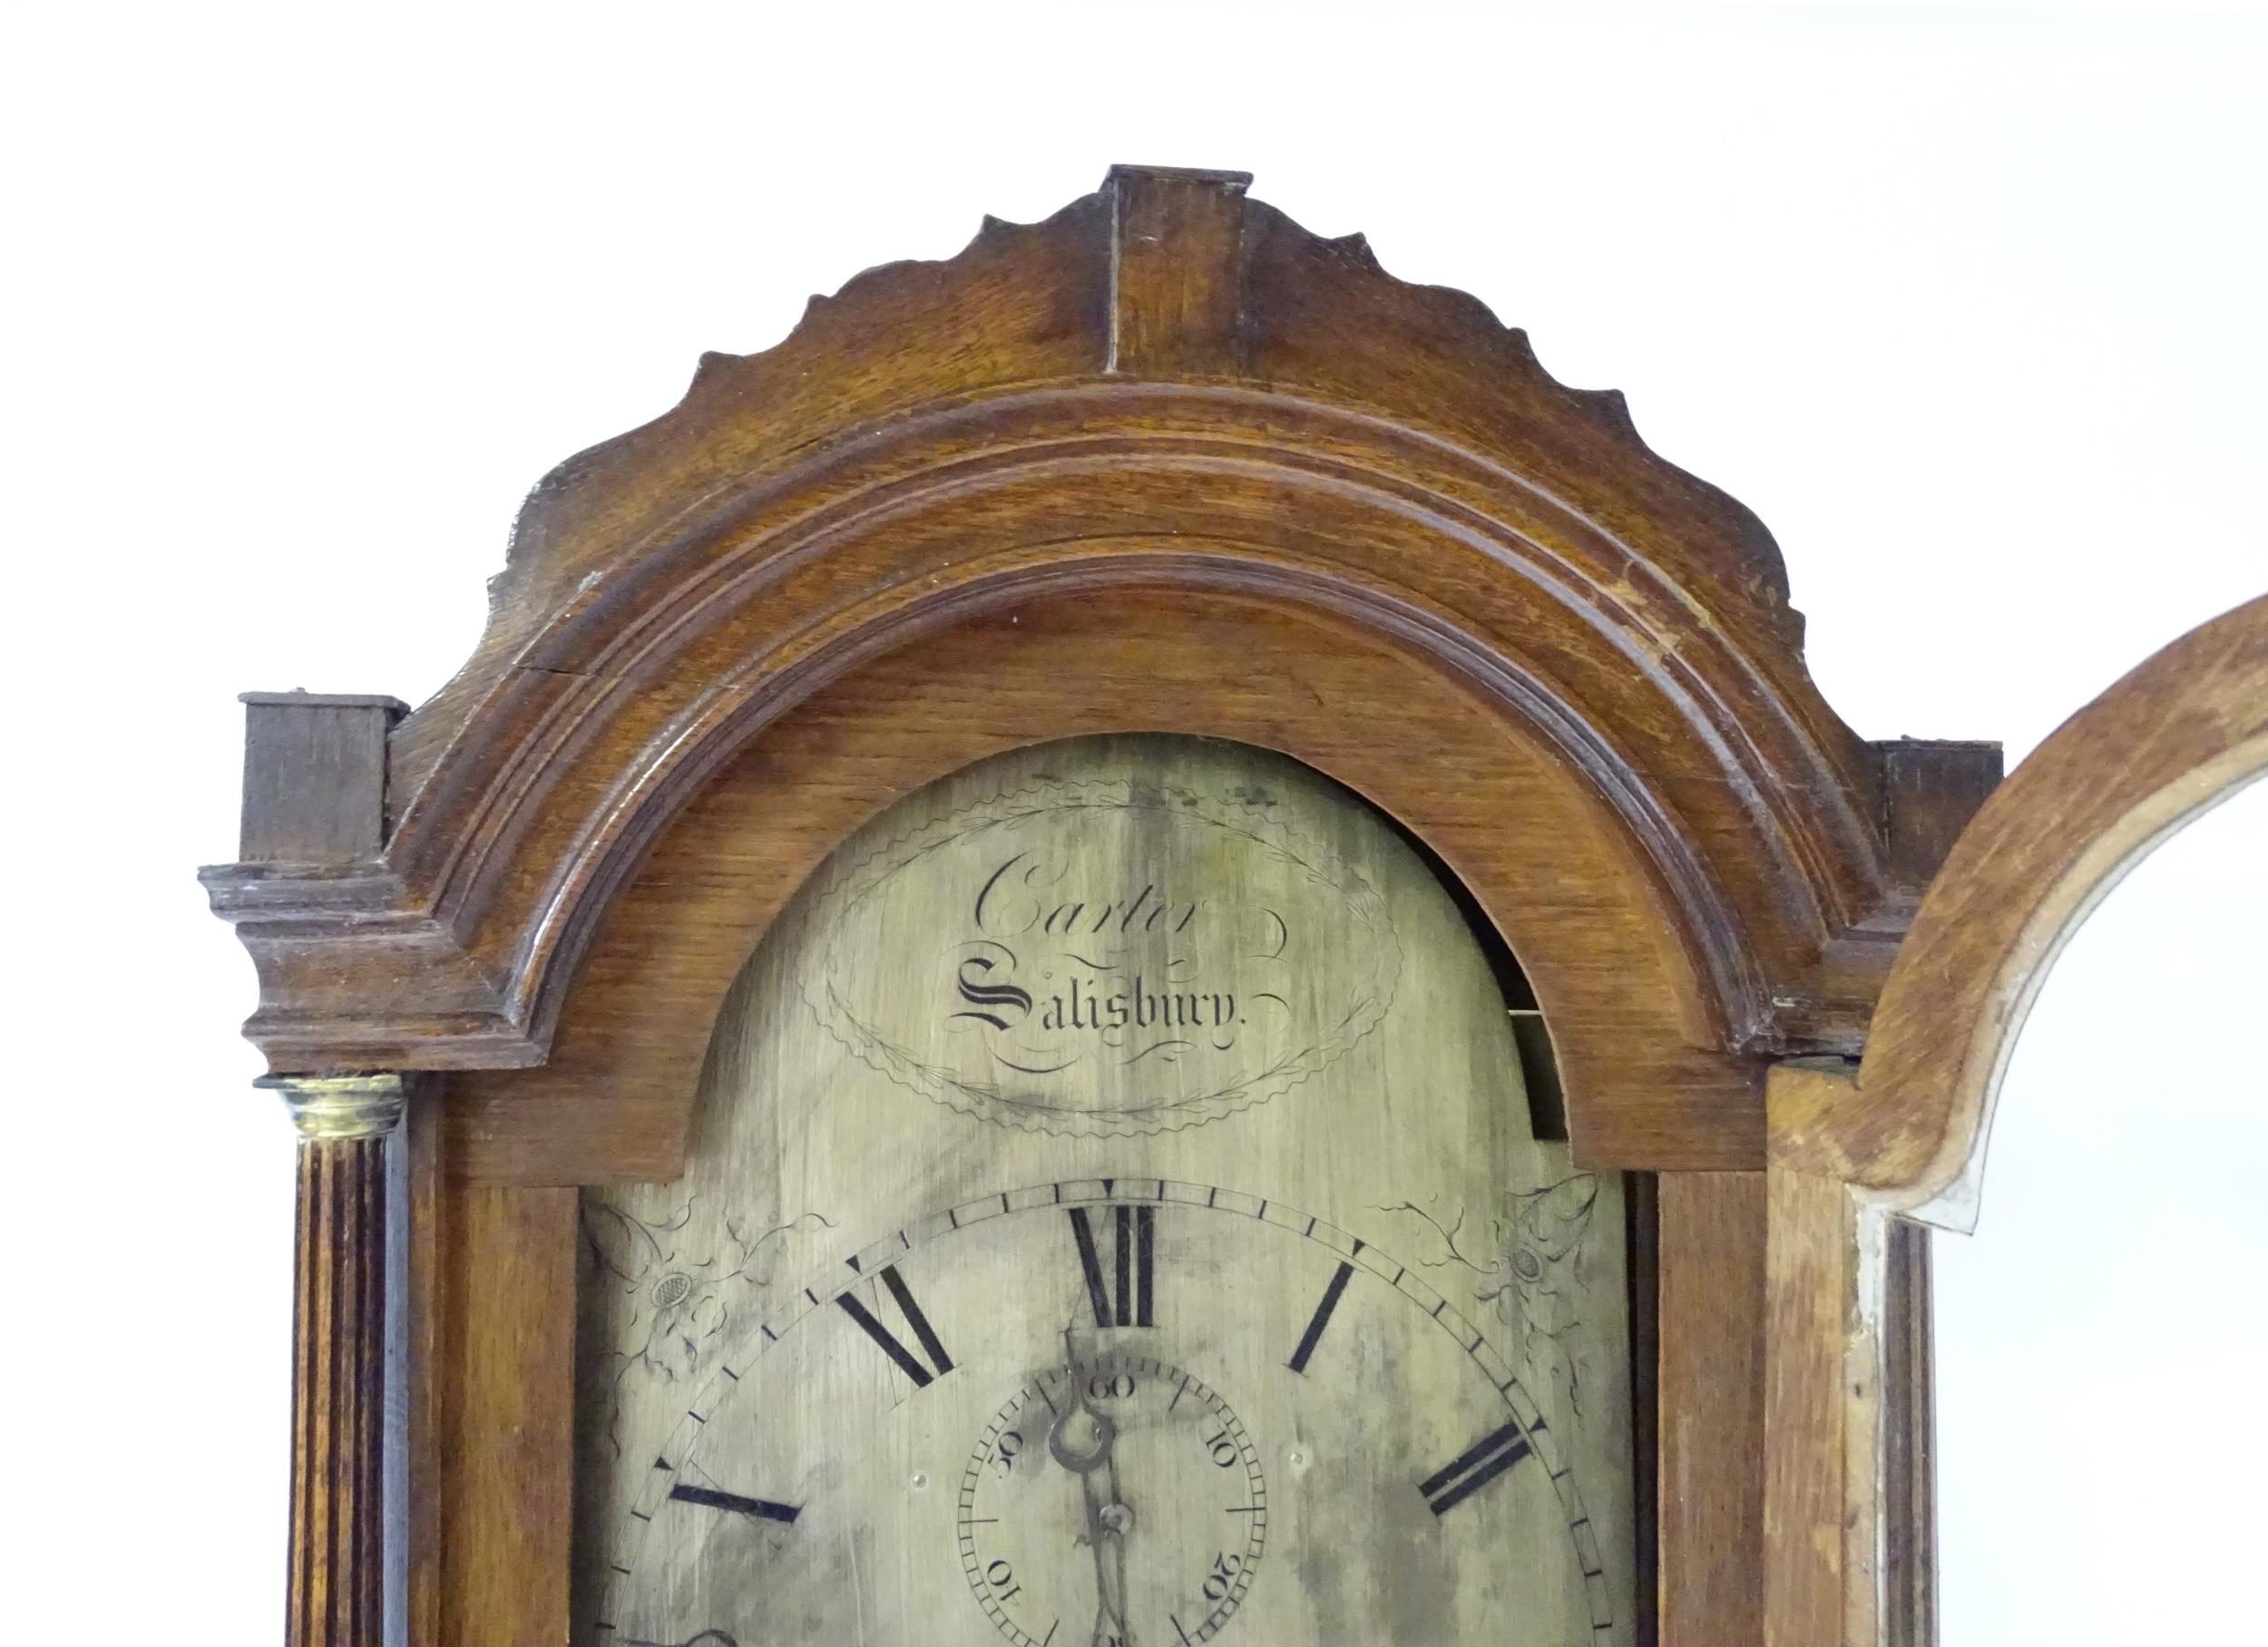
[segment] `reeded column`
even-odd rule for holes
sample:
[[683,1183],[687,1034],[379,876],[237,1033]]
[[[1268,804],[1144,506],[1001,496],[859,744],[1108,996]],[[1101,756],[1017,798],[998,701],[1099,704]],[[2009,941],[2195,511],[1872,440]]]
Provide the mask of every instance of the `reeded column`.
[[259,1083],[280,1092],[299,1131],[294,1325],[294,1380],[287,1647],[385,1647],[389,1604],[389,1524],[399,1526],[397,1494],[389,1482],[388,1453],[400,1447],[389,1418],[389,1222],[398,1216],[389,1146],[405,1108],[403,1082],[396,1074],[277,1077]]

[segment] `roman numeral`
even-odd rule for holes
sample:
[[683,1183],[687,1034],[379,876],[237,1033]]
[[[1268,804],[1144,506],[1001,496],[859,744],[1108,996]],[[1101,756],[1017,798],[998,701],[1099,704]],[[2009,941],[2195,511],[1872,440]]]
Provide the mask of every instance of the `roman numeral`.
[[918,1388],[927,1387],[934,1378],[953,1370],[953,1363],[894,1264],[878,1272],[878,1278],[890,1293],[929,1360],[927,1366],[890,1331],[852,1292],[839,1294],[836,1301]]
[[1339,1303],[1354,1268],[1350,1262],[1341,1262],[1308,1323],[1288,1365],[1291,1370],[1304,1375],[1307,1363]]
[[1530,1452],[1530,1447],[1518,1422],[1508,1424],[1474,1445],[1451,1464],[1422,1482],[1421,1489],[1435,1516],[1440,1516],[1512,1467]]
[[1074,1206],[1069,1213],[1097,1327],[1154,1326],[1153,1311],[1155,1207],[1121,1205],[1115,1208],[1115,1291],[1104,1269],[1087,1207]]
[[799,1515],[799,1507],[680,1483],[673,1486],[669,1497],[674,1501],[746,1515],[756,1518],[792,1525]]

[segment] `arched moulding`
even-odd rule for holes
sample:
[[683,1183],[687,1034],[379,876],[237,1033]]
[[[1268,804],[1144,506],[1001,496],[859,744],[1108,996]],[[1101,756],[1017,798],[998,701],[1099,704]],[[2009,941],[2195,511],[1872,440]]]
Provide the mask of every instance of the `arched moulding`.
[[[758,733],[674,822],[601,919],[543,1067],[465,1074],[453,1083],[452,1170],[533,1181],[670,1176],[686,1131],[686,1107],[722,995],[768,922],[837,841],[894,800],[970,764],[1022,744],[1105,731],[1170,730],[1266,746],[1298,757],[1367,796],[1430,843],[1530,963],[1528,975],[1553,1028],[1564,1086],[1594,1100],[1570,1107],[1579,1142],[1610,1157],[1752,1164],[1763,1148],[1753,1064],[1706,1051],[1708,993],[1645,897],[1630,895],[1646,875],[1600,798],[1485,696],[1344,624],[1264,599],[1192,590],[1166,564],[1157,583],[1031,594],[1010,609],[939,629],[839,677]],[[670,979],[668,1011],[652,1010],[662,971]]]
[[[262,968],[263,1002],[248,1030],[277,1067],[531,1068],[552,1057],[581,964],[621,892],[702,793],[782,723],[892,656],[1039,601],[1165,589],[1321,622],[1359,652],[1401,659],[1403,690],[1430,683],[1481,704],[1507,742],[1540,755],[1536,782],[1589,796],[1629,870],[1598,885],[1618,922],[1659,933],[1662,1044],[1635,1049],[1709,1091],[1746,1094],[1740,1144],[1683,1157],[1719,1166],[1761,1159],[1763,1062],[1791,1051],[1853,1050],[1911,900],[1980,785],[1933,784],[1930,760],[1858,740],[1810,684],[1777,551],[1753,515],[1645,448],[1617,396],[1567,390],[1474,298],[1387,277],[1358,239],[1322,240],[1245,196],[1239,176],[1119,169],[1099,192],[1029,228],[991,222],[957,258],[861,275],[764,355],[709,357],[679,408],[561,467],[528,500],[482,643],[459,677],[394,732],[384,854],[358,866],[236,865],[207,876]],[[706,1037],[707,984],[647,1004]],[[1556,960],[1566,979],[1602,960],[1578,949]]]
[[1770,1089],[1770,1310],[1774,1353],[1767,1398],[1767,1603],[1771,1642],[1894,1642],[1925,1606],[1928,1488],[1926,1384],[1915,1387],[1912,1369],[1925,1366],[1924,1301],[1914,1299],[1900,1272],[1927,1280],[1918,1223],[1965,1233],[1974,1228],[1995,1102],[2025,1018],[2068,938],[2132,867],[2168,836],[2268,772],[2268,596],[2204,624],[2153,656],[2065,723],[2009,775],[1958,839],[1922,902],[1882,992],[1863,1060],[1775,1068]]
[[2061,725],[1985,804],[1957,841],[1922,902],[1882,994],[1862,1063],[1795,1082],[1774,1115],[1774,1160],[1849,1184],[1907,1218],[1961,1233],[1973,1229],[1994,1103],[2024,1021],[2065,942],[2130,869],[2168,836],[2268,772],[2268,596],[2207,622],[2156,653]]

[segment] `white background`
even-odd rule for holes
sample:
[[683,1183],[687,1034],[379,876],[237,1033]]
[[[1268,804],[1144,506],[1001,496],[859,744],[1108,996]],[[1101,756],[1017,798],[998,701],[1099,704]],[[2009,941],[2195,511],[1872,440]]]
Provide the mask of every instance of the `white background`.
[[[27,6],[0,39],[0,122],[6,136],[5,384],[13,1079],[5,1136],[8,1634],[274,1640],[282,1576],[291,1137],[234,1027],[252,1004],[251,973],[191,872],[233,854],[241,687],[430,694],[470,648],[517,498],[551,463],[668,407],[702,350],[764,348],[822,291],[877,260],[950,255],[987,212],[1030,220],[1092,188],[1113,160],[1252,169],[1257,193],[1324,235],[1362,229],[1393,273],[1477,291],[1570,384],[1623,388],[1649,442],[1755,508],[1780,537],[1823,690],[1864,736],[2001,736],[2014,757],[2156,646],[2267,586],[2268,26],[2256,14],[1944,7],[948,6]],[[2241,1636],[2260,1537],[2263,1112],[2258,1031],[2268,792],[2254,792],[2147,866],[2081,936],[2019,1055],[1978,1242],[1941,1254],[1948,1644]]]

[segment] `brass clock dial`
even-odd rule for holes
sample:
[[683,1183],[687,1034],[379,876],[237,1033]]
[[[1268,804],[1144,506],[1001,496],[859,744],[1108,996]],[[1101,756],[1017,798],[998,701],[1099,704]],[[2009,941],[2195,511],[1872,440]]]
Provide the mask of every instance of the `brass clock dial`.
[[1306,1647],[1315,1642],[1628,1642],[1634,1584],[1624,1223],[1620,1186],[1534,1136],[1501,986],[1446,889],[1382,818],[1309,769],[1261,751],[1160,735],[1027,748],[956,775],[875,818],[823,866],[753,956],[719,1020],[682,1179],[585,1195],[576,1639],[617,1647],[863,1642],[1038,1647]]

